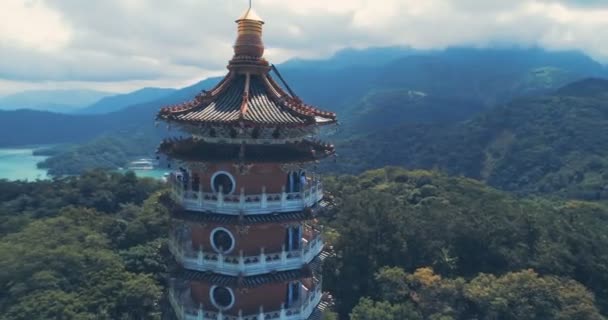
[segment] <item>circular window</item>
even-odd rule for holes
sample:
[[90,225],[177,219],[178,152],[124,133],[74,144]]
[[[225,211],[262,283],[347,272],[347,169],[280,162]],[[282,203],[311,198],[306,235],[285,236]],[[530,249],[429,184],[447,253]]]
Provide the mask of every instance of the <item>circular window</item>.
[[211,186],[213,191],[218,193],[221,188],[223,194],[229,194],[233,193],[236,185],[234,178],[230,174],[226,172],[217,172],[212,176],[211,181]]
[[219,309],[224,310],[230,309],[234,304],[235,300],[234,295],[231,289],[224,287],[213,286],[210,291],[210,295],[212,304]]
[[230,231],[224,228],[216,228],[211,234],[211,245],[215,251],[222,254],[226,254],[230,252],[234,249],[235,241],[233,236]]

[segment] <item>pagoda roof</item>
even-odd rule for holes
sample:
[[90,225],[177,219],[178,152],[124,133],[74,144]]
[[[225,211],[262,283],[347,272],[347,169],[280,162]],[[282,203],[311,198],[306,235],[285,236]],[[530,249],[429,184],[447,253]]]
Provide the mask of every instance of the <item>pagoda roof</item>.
[[176,105],[162,108],[158,114],[157,118],[172,122],[197,125],[204,124],[223,124],[244,126],[248,125],[270,127],[286,126],[295,127],[314,125],[332,124],[336,122],[336,113],[324,111],[303,103],[300,99],[284,91],[282,87],[273,80],[268,71],[260,71],[246,72],[231,70],[228,74],[216,87],[209,91],[204,91],[192,100]]
[[160,144],[158,151],[170,157],[186,161],[233,161],[237,160],[249,163],[256,163],[279,162],[285,163],[300,162],[307,162],[320,160],[335,153],[335,147],[332,145],[314,141],[303,140],[298,142],[294,142],[282,144],[241,144],[219,143],[210,143],[192,138],[176,140],[171,139],[165,140]]
[[247,215],[239,216],[218,214],[210,212],[203,213],[177,209],[171,211],[173,217],[180,220],[184,220],[196,222],[206,222],[237,225],[248,225],[276,223],[311,220],[315,218],[311,211],[303,211],[283,213],[276,213],[261,215]]
[[209,271],[205,272],[190,270],[180,267],[175,275],[180,279],[187,280],[202,281],[216,285],[225,286],[247,288],[253,288],[272,283],[286,282],[313,276],[313,272],[317,272],[320,262],[319,257],[316,257],[312,262],[302,268],[288,271],[275,272],[259,275],[242,277],[223,275]]

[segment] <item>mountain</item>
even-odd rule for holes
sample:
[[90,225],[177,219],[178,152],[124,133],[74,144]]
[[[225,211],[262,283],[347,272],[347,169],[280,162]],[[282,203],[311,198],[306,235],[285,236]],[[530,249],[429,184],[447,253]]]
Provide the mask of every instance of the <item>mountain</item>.
[[[306,101],[332,110],[339,114],[345,137],[365,129],[385,128],[386,124],[378,126],[383,120],[374,118],[374,110],[401,109],[384,118],[390,125],[405,121],[412,123],[435,121],[444,123],[461,121],[481,111],[508,102],[515,97],[530,96],[548,93],[568,83],[588,77],[608,76],[607,68],[580,52],[550,52],[539,49],[491,49],[453,48],[440,51],[416,51],[405,48],[375,49],[345,51],[326,61],[299,61],[295,68],[293,62],[279,68],[296,93]],[[343,60],[354,61],[354,65],[344,66]],[[420,99],[410,97],[408,93],[415,93]]]
[[454,175],[463,175],[483,180],[496,187],[506,190],[528,193],[550,193],[591,200],[608,199],[608,80],[596,79],[587,79],[566,86],[551,94],[517,99],[508,104],[491,109],[469,120],[452,125],[434,124],[403,124],[392,128],[377,130],[369,135],[342,142],[337,148],[341,155],[339,165],[331,166],[333,171],[354,172],[386,165],[398,165],[414,168],[436,168]]
[[133,105],[121,110],[105,114],[95,115],[63,114],[32,110],[0,111],[0,146],[12,146],[36,144],[80,143],[105,134],[121,134],[123,139],[143,130],[147,133],[151,133],[151,137],[160,137],[160,133],[156,134],[160,129],[154,130],[154,117],[157,110],[163,106],[179,103],[191,98],[203,89],[210,88],[218,82],[219,78],[211,78],[199,82],[191,86],[175,91],[159,100]]
[[[575,52],[549,52],[536,49],[451,49],[433,52],[415,52],[407,49],[398,56],[394,48],[388,48],[386,54],[381,54],[382,48],[348,52],[352,61],[363,61],[345,68],[340,60],[314,61],[301,61],[296,65],[279,65],[278,69],[298,96],[308,103],[338,112],[342,126],[334,139],[352,140],[395,126],[426,125],[441,124],[437,132],[442,132],[454,124],[471,118],[480,113],[506,103],[517,96],[534,96],[548,93],[569,82],[591,76],[604,75],[605,68],[586,56]],[[220,78],[211,78],[174,92],[158,100],[138,104],[103,115],[74,115],[62,122],[52,121],[44,122],[45,130],[38,130],[32,117],[43,118],[46,114],[22,114],[0,118],[0,146],[7,145],[71,142],[81,143],[85,137],[89,141],[85,147],[69,154],[70,161],[55,161],[54,163],[73,163],[86,158],[90,165],[95,165],[95,157],[88,157],[88,151],[101,149],[100,140],[92,138],[111,134],[126,141],[121,146],[149,147],[151,153],[158,139],[167,133],[164,126],[153,128],[154,116],[160,107],[190,100],[203,89],[211,88]],[[149,134],[149,143],[141,144],[133,137]],[[84,166],[70,166],[56,172],[61,172],[78,173],[75,168]],[[378,55],[378,65],[370,65],[370,56]],[[24,128],[31,128],[26,135],[14,135]],[[130,159],[113,157],[121,165]],[[11,123],[3,126],[10,117]],[[62,124],[71,122],[71,127]],[[171,134],[180,134],[175,129]]]
[[112,112],[120,110],[132,105],[140,104],[155,101],[167,96],[175,92],[175,89],[157,88],[145,88],[129,93],[105,97],[89,106],[75,111],[72,113],[81,114],[100,114]]
[[7,111],[0,111],[0,132],[0,146],[13,146],[33,144],[47,144],[64,143],[68,142],[75,143],[83,142],[94,137],[107,129],[115,129],[107,126],[105,119],[86,116],[73,116],[65,114],[23,109],[25,110]]
[[291,59],[281,64],[282,68],[300,68],[309,66],[313,64],[319,67],[330,69],[340,69],[355,66],[359,66],[376,67],[409,55],[420,54],[424,54],[431,51],[425,51],[417,50],[407,47],[393,46],[395,47],[384,47],[360,49],[348,48],[340,50],[330,57],[325,59],[298,59],[300,58]]
[[11,110],[26,109],[48,111],[61,113],[64,112],[70,112],[91,104],[113,93],[90,90],[40,90],[38,91],[26,91],[9,95],[0,98],[0,110]]
[[381,69],[377,87],[403,88],[446,97],[457,97],[461,99],[476,100],[488,106],[493,106],[524,95],[533,95],[553,90],[573,81],[587,77],[607,75],[605,67],[584,54],[577,52],[550,52],[539,49],[487,49],[454,48],[443,51],[420,55],[410,55],[392,62]]
[[337,136],[338,139],[351,139],[357,136],[365,136],[371,132],[405,124],[427,124],[438,123],[447,124],[466,120],[487,109],[480,101],[463,97],[447,97],[437,96],[423,92],[405,89],[377,89],[372,90],[346,111],[341,119],[343,125]]

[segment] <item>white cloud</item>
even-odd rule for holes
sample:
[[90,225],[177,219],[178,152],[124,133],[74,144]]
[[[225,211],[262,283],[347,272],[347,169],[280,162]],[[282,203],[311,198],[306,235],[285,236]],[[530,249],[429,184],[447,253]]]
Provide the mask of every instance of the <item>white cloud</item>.
[[[51,83],[58,86],[80,84],[84,86],[128,88],[137,83],[180,85],[186,81],[223,70],[231,54],[236,28],[232,22],[246,7],[248,1],[202,0],[113,0],[93,1],[71,0],[1,0],[0,8],[0,79],[17,84],[8,87],[22,87],[28,83],[37,87]],[[266,21],[265,38],[268,58],[277,63],[293,57],[315,57],[326,56],[342,48],[399,45],[407,45],[417,48],[442,48],[455,45],[487,46],[497,43],[518,44],[526,46],[540,46],[553,49],[579,49],[603,61],[608,61],[608,31],[608,1],[542,0],[330,0],[254,0],[254,7]]]
[[15,46],[23,46],[31,49],[44,51],[57,50],[62,48],[70,41],[71,31],[63,22],[59,13],[46,7],[39,1],[7,0],[3,0],[0,6],[0,44]]

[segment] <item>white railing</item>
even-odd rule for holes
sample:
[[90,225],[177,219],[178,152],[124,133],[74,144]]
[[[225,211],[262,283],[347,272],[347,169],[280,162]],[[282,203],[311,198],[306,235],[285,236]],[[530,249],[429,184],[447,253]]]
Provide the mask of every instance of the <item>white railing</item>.
[[179,320],[265,320],[269,319],[278,320],[304,320],[309,318],[321,301],[322,298],[321,283],[318,283],[315,287],[304,295],[298,305],[294,307],[287,308],[283,305],[280,310],[265,312],[261,307],[259,313],[247,315],[243,315],[242,311],[238,310],[238,315],[228,315],[221,312],[204,310],[203,306],[194,307],[183,304],[175,297],[174,288],[169,288],[169,300],[174,310],[176,315]]
[[259,255],[251,256],[245,256],[241,254],[236,256],[223,255],[215,252],[205,251],[201,248],[197,250],[192,249],[191,243],[184,243],[180,245],[175,239],[170,239],[169,244],[169,248],[178,263],[180,263],[186,269],[205,272],[210,271],[217,273],[234,276],[242,275],[245,276],[257,275],[277,271],[286,271],[300,268],[304,265],[311,262],[314,258],[322,252],[324,245],[322,238],[320,234],[316,234],[311,240],[303,244],[301,249],[290,251],[283,250],[276,253],[265,253],[263,248]]
[[320,181],[312,181],[309,187],[300,192],[290,193],[285,192],[279,193],[267,193],[263,190],[261,194],[246,194],[242,189],[240,194],[226,195],[220,192],[213,192],[213,193],[198,191],[198,192],[185,189],[181,183],[177,182],[171,182],[172,192],[174,200],[187,210],[194,211],[210,212],[222,214],[239,215],[242,213],[247,214],[265,214],[277,212],[289,212],[302,210],[307,207],[311,207],[318,203],[323,197],[323,188]]

